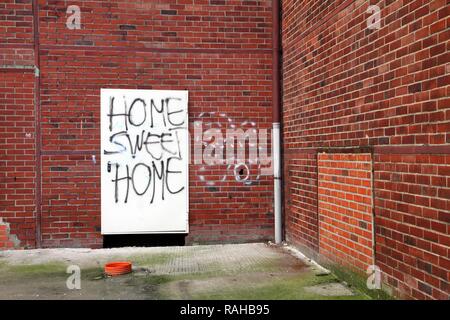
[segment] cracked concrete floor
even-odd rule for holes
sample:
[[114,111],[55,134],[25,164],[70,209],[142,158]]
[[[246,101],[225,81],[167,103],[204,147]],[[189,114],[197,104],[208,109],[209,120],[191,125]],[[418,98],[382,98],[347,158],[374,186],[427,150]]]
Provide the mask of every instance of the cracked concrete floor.
[[[293,256],[287,248],[258,243],[256,244],[243,244],[173,247],[99,249],[49,249],[0,252],[0,299],[246,299],[369,299],[366,295],[341,283],[333,274],[324,274],[320,268]],[[133,273],[118,277],[104,277],[103,266],[108,261],[129,261],[133,262]],[[70,265],[78,265],[81,271],[81,290],[69,290],[66,285],[67,278],[71,275],[65,272]]]

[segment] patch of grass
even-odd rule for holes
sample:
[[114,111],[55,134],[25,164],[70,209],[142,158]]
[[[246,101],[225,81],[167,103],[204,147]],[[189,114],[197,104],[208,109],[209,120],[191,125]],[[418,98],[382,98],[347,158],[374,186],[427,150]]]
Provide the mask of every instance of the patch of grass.
[[126,257],[128,258],[125,259],[130,261],[136,266],[142,267],[155,265],[159,265],[167,263],[172,259],[174,258],[174,255],[173,255],[166,253],[159,253],[157,254],[149,254],[133,255]]
[[58,281],[62,280],[68,276],[66,272],[67,265],[60,263],[47,263],[43,264],[26,264],[18,265],[6,264],[2,264],[1,268],[0,279],[0,283],[7,285],[13,285],[23,283],[29,283],[34,281],[44,283],[50,283],[54,281]]
[[97,267],[93,267],[95,268],[91,268],[85,269],[81,268],[81,279],[84,280],[90,280],[88,281],[96,280],[100,280],[105,278],[107,276],[105,276],[103,268]]
[[7,262],[5,261],[0,261],[0,270],[6,267],[7,266]]
[[[25,281],[23,280],[32,278],[38,280],[54,278],[55,279],[66,278],[71,274],[65,273],[69,264],[51,262],[53,263],[37,264],[8,265],[6,264],[2,264],[2,274],[1,278],[7,279],[9,282],[20,281]],[[81,280],[96,280],[103,277],[103,269],[98,267],[93,268],[86,268],[88,269],[81,268]]]
[[149,285],[153,285],[158,286],[169,282],[174,281],[174,278],[169,276],[161,275],[152,275],[144,278],[144,282]]
[[16,274],[19,276],[22,275],[26,276],[27,275],[35,276],[38,275],[47,275],[51,274],[56,275],[65,275],[67,266],[65,264],[52,262],[53,263],[37,264],[30,264],[12,265],[8,265],[7,268],[9,272]]

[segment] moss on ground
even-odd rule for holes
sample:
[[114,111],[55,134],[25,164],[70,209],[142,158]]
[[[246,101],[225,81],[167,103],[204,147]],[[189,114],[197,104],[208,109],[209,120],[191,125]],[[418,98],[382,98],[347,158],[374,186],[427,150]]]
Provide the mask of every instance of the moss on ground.
[[24,281],[25,279],[36,278],[58,278],[67,277],[66,268],[68,267],[62,263],[51,262],[53,263],[37,264],[28,264],[14,265],[3,263],[0,266],[1,273],[0,280],[10,282],[15,280],[13,279]]
[[[67,290],[66,280],[69,276],[66,271],[71,262],[52,262],[37,264],[8,264],[6,260],[0,259],[0,298],[21,297],[62,298],[107,299],[212,299],[227,300],[231,299],[246,300],[265,299],[269,300],[284,299],[307,300],[346,299],[356,299],[383,298],[382,293],[374,294],[373,290],[367,290],[364,278],[353,273],[352,277],[333,267],[333,274],[316,276],[311,268],[303,265],[296,260],[281,256],[252,262],[244,259],[240,268],[238,264],[231,266],[212,260],[203,260],[201,270],[191,273],[182,273],[163,275],[152,273],[152,266],[168,265],[181,258],[180,254],[159,253],[155,254],[136,254],[113,258],[120,260],[130,260],[138,270],[132,274],[110,278],[103,274],[103,264],[85,266],[81,266],[82,290]],[[342,279],[354,285],[352,289],[354,296],[324,296],[304,289],[307,287],[338,282]],[[185,255],[180,263],[184,265],[192,252]]]
[[367,275],[366,277],[348,269],[348,268],[341,267],[337,265],[325,265],[330,270],[341,280],[346,282],[350,285],[366,295],[376,300],[394,300],[394,298],[384,291],[380,289],[380,290],[369,289],[367,286]]
[[[160,265],[168,263],[168,262],[176,257],[175,255],[166,253],[160,253],[156,254],[151,254],[133,255],[126,257],[126,261],[127,260],[132,262],[134,266],[145,267],[156,265]],[[123,259],[123,256],[122,258],[119,259]]]
[[328,300],[326,299],[338,300],[342,299],[349,300],[360,300],[369,299],[369,297],[356,291],[354,295],[348,296],[324,296],[304,291],[305,287],[328,283],[339,282],[333,275],[318,277],[308,273],[298,275],[282,277],[264,281],[251,287],[239,286],[238,284],[235,288],[223,290],[219,290],[193,295],[192,299],[196,299],[205,300],[209,299],[228,300],[316,300]]
[[144,282],[149,285],[152,285],[159,286],[176,280],[176,278],[174,277],[163,275],[152,275],[144,278]]
[[106,278],[103,268],[97,267],[93,267],[95,268],[81,269],[81,278],[82,280],[93,281],[100,280]]

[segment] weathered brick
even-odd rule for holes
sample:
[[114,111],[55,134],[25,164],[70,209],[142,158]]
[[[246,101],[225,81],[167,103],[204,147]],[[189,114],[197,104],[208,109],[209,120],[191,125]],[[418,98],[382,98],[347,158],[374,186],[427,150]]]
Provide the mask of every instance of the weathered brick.
[[[397,1],[383,1],[376,3],[381,9],[381,30],[371,30],[366,27],[368,1],[331,2],[283,0],[282,36],[283,42],[283,104],[285,188],[285,212],[286,236],[292,243],[334,257],[334,261],[358,267],[358,260],[350,257],[346,239],[361,239],[360,235],[334,228],[327,223],[325,213],[330,213],[339,220],[354,218],[344,212],[356,209],[350,205],[337,208],[332,201],[348,201],[353,198],[347,194],[359,189],[347,187],[335,187],[336,183],[345,186],[345,171],[331,168],[322,174],[326,156],[321,151],[332,152],[368,147],[373,151],[373,161],[376,263],[385,275],[388,283],[395,284],[395,295],[404,298],[441,298],[449,295],[448,278],[438,283],[435,279],[440,278],[442,269],[432,257],[448,256],[449,245],[448,228],[450,162],[448,134],[449,130],[450,105],[448,101],[448,35],[444,28],[448,23],[448,4],[444,1],[402,3]],[[329,240],[331,244],[324,249],[318,245]],[[416,269],[414,258],[420,259],[420,271]],[[331,185],[333,193],[322,195]],[[323,181],[327,175],[332,175],[330,181]],[[424,145],[440,146],[427,149]],[[338,232],[342,232],[340,237],[333,238]],[[320,160],[314,159],[317,152]]]

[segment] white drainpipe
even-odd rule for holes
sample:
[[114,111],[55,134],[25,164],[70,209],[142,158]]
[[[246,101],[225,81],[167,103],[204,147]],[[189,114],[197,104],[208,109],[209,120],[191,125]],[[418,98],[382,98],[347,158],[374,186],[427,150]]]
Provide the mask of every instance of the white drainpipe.
[[280,125],[281,119],[281,103],[280,64],[281,60],[280,55],[280,0],[274,0],[272,3],[272,83],[272,104],[273,112],[272,149],[274,184],[274,218],[275,240],[275,244],[281,244],[282,240],[282,194],[281,171],[281,129]]
[[272,145],[274,184],[274,212],[275,244],[281,244],[282,240],[282,203],[281,194],[282,190],[281,179],[281,166],[280,129],[280,123],[273,123],[272,138]]

